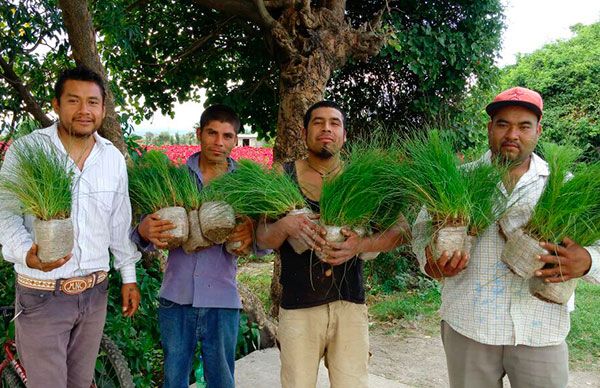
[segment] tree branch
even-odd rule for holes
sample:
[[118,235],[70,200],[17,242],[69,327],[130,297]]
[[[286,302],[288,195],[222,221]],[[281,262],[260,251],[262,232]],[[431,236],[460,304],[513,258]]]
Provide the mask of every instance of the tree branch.
[[2,76],[17,92],[22,100],[25,102],[25,110],[31,114],[38,121],[45,127],[52,125],[53,121],[43,111],[41,107],[30,92],[28,87],[24,84],[22,80],[15,72],[11,64],[7,63],[1,55],[0,58],[0,66],[3,72]]
[[272,29],[276,22],[276,20],[271,16],[266,8],[263,0],[254,0],[254,2],[257,8],[262,21],[262,25],[268,29]]

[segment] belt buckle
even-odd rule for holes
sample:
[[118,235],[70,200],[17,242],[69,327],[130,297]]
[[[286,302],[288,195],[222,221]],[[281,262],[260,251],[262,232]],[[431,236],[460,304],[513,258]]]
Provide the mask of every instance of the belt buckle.
[[84,278],[72,278],[62,282],[60,289],[64,293],[70,295],[75,295],[79,294],[83,292],[89,288],[88,283]]

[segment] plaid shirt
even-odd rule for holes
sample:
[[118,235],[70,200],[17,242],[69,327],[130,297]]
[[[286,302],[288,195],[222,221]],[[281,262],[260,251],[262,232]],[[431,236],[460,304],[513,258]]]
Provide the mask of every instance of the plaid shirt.
[[[544,302],[530,294],[528,282],[511,272],[500,259],[505,242],[500,234],[498,224],[494,223],[479,236],[472,250],[469,267],[457,275],[442,280],[442,303],[440,315],[452,328],[463,335],[481,343],[493,345],[509,345],[548,346],[562,343],[569,332],[570,326],[569,312],[574,308],[574,296],[566,306]],[[543,191],[549,172],[547,163],[538,156],[533,154],[529,170],[520,179],[512,193],[508,194],[502,185],[502,192],[507,197],[509,205],[526,206],[534,207]],[[413,248],[423,271],[426,263],[425,248],[431,240],[431,226],[427,213],[422,211],[413,228]],[[583,280],[600,284],[600,242],[591,247],[586,247],[592,258],[592,267]],[[489,150],[479,161],[489,163],[492,154]],[[529,220],[524,218],[518,222],[523,225]]]

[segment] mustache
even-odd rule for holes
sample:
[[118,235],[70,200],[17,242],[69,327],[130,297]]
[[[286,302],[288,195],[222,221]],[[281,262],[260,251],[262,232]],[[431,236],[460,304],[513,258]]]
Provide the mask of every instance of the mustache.
[[505,141],[501,143],[501,146],[512,146],[516,147],[520,149],[520,145],[517,143],[510,141]]

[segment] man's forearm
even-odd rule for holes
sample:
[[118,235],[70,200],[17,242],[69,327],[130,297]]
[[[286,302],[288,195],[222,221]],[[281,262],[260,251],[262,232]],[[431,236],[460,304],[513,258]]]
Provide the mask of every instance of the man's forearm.
[[281,220],[273,223],[260,222],[257,227],[256,232],[256,237],[257,247],[260,249],[278,249],[288,237],[288,234],[285,230],[282,225]]

